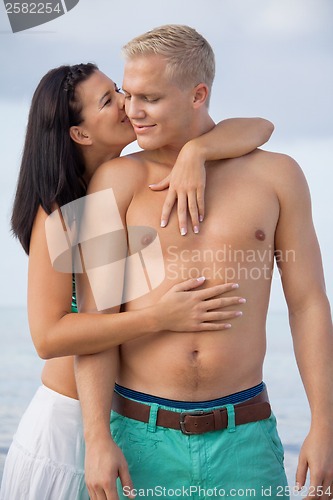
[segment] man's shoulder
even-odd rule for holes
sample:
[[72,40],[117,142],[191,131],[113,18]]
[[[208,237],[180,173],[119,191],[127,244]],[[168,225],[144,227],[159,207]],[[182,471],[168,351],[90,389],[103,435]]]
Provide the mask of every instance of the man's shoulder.
[[295,159],[286,154],[279,153],[261,150],[256,150],[252,155],[254,162],[254,167],[262,179],[266,181],[275,192],[280,200],[299,198],[308,196],[308,185],[304,174],[300,166]]
[[244,157],[246,164],[260,175],[265,177],[268,176],[271,181],[282,182],[288,179],[289,182],[296,180],[300,177],[304,177],[302,170],[298,163],[290,156],[286,154],[277,152],[273,152],[260,149],[255,150]]
[[217,173],[216,163],[220,163],[221,167],[225,167],[231,178],[235,176],[239,179],[248,180],[249,178],[254,179],[272,184],[279,183],[287,179],[291,182],[296,178],[303,175],[300,166],[293,158],[286,154],[259,149],[257,149],[245,155],[226,160],[222,160],[215,162],[215,166],[209,170],[210,174],[218,181],[224,182],[224,176],[219,176]]
[[282,168],[296,168],[298,165],[296,161],[290,156],[286,154],[278,152],[274,152],[261,149],[259,148],[248,154],[243,157],[248,159],[248,160],[257,164],[260,166],[265,165],[270,166],[268,165],[279,166]]
[[144,160],[144,156],[139,152],[135,153],[110,160],[106,162],[99,166],[94,175],[94,177],[98,177],[108,179],[108,178],[113,179],[117,177],[122,178],[124,177],[128,179],[130,176],[134,176],[137,179],[144,175],[144,167],[145,163]]
[[126,184],[127,189],[133,187],[138,184],[138,182],[143,181],[146,175],[144,158],[139,152],[107,161],[98,167],[91,180],[89,186],[89,191],[93,191],[110,188],[118,188],[119,186],[123,189]]

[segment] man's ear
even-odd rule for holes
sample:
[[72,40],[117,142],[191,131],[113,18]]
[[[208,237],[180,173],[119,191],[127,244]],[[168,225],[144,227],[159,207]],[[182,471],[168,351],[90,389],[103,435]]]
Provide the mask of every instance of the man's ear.
[[209,95],[209,91],[208,86],[204,83],[200,83],[194,88],[193,95],[193,99],[194,107],[198,108],[199,107],[206,103],[207,99]]
[[86,130],[79,126],[71,126],[69,131],[71,139],[78,144],[83,145],[90,145],[92,144],[92,140],[89,134]]

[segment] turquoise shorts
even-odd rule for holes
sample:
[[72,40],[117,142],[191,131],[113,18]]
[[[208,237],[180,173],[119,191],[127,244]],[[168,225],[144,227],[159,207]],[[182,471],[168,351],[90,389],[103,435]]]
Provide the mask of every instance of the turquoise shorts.
[[[196,499],[204,500],[214,498],[265,498],[284,499],[289,498],[287,481],[283,463],[284,458],[283,449],[276,427],[276,420],[273,414],[268,419],[197,435],[186,435],[177,430],[156,426],[156,416],[159,407],[179,412],[187,410],[169,408],[163,405],[151,404],[150,423],[145,423],[128,418],[112,412],[111,419],[111,427],[114,440],[122,450],[127,461],[137,499],[143,498]],[[119,499],[129,498],[129,489],[123,489],[119,481],[118,488]]]

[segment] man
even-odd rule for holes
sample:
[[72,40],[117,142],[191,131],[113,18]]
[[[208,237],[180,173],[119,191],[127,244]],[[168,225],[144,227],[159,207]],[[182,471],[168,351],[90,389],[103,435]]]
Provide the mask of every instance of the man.
[[[211,129],[214,124],[208,112],[209,97],[214,75],[214,55],[205,38],[189,27],[170,25],[148,32],[124,46],[126,61],[123,86],[126,100],[126,111],[133,125],[143,151],[102,166],[92,181],[90,192],[112,188],[123,225],[150,227],[158,233],[164,257],[165,278],[161,285],[149,293],[127,303],[126,310],[132,310],[153,304],[167,288],[185,278],[204,275],[209,285],[237,281],[242,296],[247,300],[242,316],[226,330],[176,334],[167,331],[123,344],[119,350],[78,359],[77,376],[85,426],[86,448],[86,481],[92,499],[117,498],[115,483],[119,474],[121,482],[118,489],[119,496],[150,496],[207,498],[216,496],[288,498],[289,494],[283,466],[283,452],[262,380],[262,370],[265,353],[265,325],[275,253],[288,306],[296,357],[312,412],[311,429],[301,449],[296,481],[299,487],[303,487],[309,468],[310,482],[308,494],[315,498],[331,498],[333,478],[333,365],[333,335],[329,305],[325,292],[320,253],[312,222],[308,187],[299,166],[289,157],[257,150],[241,158],[221,161],[221,166],[207,165],[206,218],[199,234],[179,235],[173,225],[163,229],[158,228],[157,217],[165,197],[164,193],[153,193],[146,187],[169,172],[181,147],[187,141]],[[210,320],[221,321],[217,298]],[[138,251],[138,243],[129,235],[130,254]],[[139,243],[143,247],[152,241],[148,230]],[[110,435],[109,418],[112,398],[114,410],[111,425],[113,440]],[[115,380],[117,392],[112,396]]]

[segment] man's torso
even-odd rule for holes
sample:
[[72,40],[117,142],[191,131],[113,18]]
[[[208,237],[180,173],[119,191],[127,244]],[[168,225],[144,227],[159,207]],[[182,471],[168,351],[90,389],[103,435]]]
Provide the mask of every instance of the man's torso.
[[126,222],[128,227],[143,226],[150,228],[139,240],[129,237],[130,253],[134,253],[148,244],[156,230],[159,237],[164,256],[165,278],[161,285],[148,294],[126,304],[126,310],[130,311],[153,304],[173,285],[188,278],[206,276],[206,287],[227,282],[239,283],[239,290],[229,294],[246,298],[247,304],[238,308],[243,310],[243,317],[231,320],[232,327],[227,330],[195,333],[181,332],[164,332],[148,336],[121,345],[121,367],[118,382],[127,387],[159,396],[180,400],[209,400],[256,385],[262,378],[262,366],[265,353],[265,325],[274,257],[274,237],[279,215],[279,203],[265,163],[269,158],[269,153],[257,152],[241,158],[222,162],[218,165],[207,166],[206,205],[206,215],[198,236],[189,231],[187,236],[180,236],[174,211],[167,228],[159,228],[159,217],[165,197],[165,192],[152,192],[148,186],[168,173],[166,168],[155,162],[143,161],[144,174],[140,179],[135,194],[127,212]]

